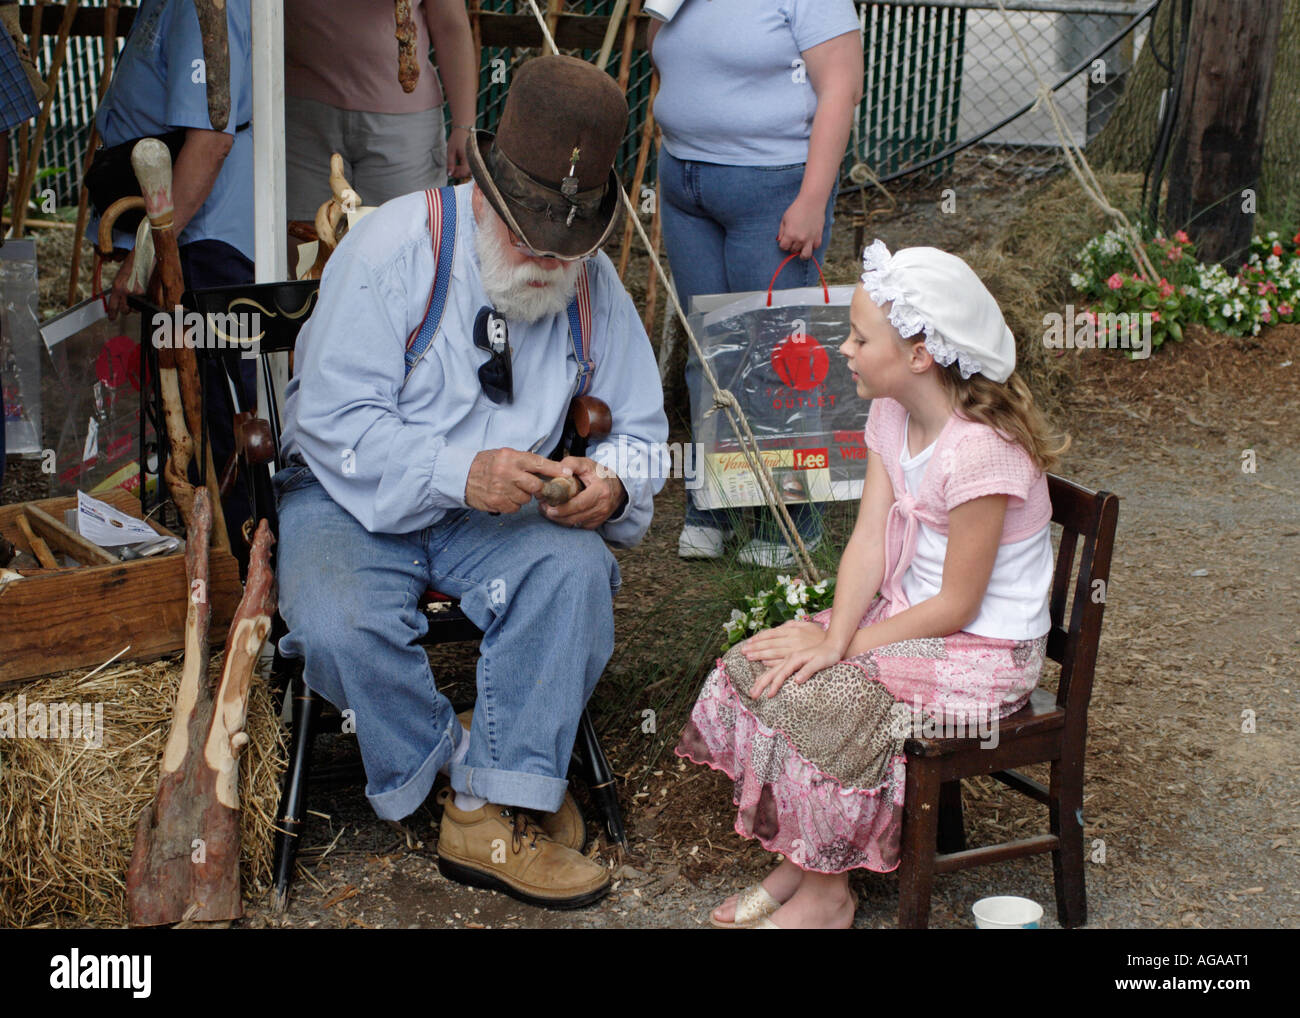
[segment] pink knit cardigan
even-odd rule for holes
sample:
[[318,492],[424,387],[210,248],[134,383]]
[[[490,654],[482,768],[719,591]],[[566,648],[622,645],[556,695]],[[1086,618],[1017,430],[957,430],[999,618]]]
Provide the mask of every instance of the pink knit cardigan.
[[894,498],[885,526],[886,561],[881,593],[891,602],[891,615],[908,607],[901,584],[915,554],[920,522],[947,536],[949,511],[962,503],[990,494],[1009,495],[1000,545],[1011,543],[1033,536],[1051,521],[1051,507],[1046,475],[1036,467],[1026,450],[987,425],[952,415],[940,435],[915,498],[908,492],[900,460],[906,441],[907,412],[901,404],[887,397],[873,400],[865,431],[865,445],[882,457],[893,488]]

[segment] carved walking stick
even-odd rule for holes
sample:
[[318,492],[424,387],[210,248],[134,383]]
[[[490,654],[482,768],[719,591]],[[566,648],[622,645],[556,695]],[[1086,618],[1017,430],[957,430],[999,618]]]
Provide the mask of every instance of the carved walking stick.
[[261,521],[251,549],[246,590],[229,628],[222,675],[215,696],[208,674],[208,631],[211,609],[208,593],[208,540],[213,524],[207,493],[201,489],[194,495],[194,527],[187,541],[186,561],[190,587],[183,675],[163,756],[157,794],[137,824],[135,846],[126,878],[130,923],[140,927],[181,921],[208,922],[239,918],[242,914],[239,874],[240,835],[237,761],[250,742],[245,729],[248,695],[258,657],[276,609],[276,587],[269,556],[273,538],[266,520]]
[[[173,336],[170,347],[159,350],[159,380],[163,396],[164,414],[173,456],[164,472],[187,525],[186,508],[181,499],[192,500],[193,487],[189,484],[186,471],[192,458],[195,437],[202,436],[201,393],[196,354],[177,336]],[[181,305],[184,286],[176,238],[173,228],[172,171],[170,152],[162,142],[147,137],[133,147],[131,159],[144,199],[157,258],[158,305],[170,313]],[[218,548],[229,549],[229,541],[217,488],[217,476],[209,443],[206,455],[206,483],[212,502],[212,513],[217,525],[213,540]],[[182,494],[178,497],[172,482],[180,482]],[[183,454],[183,462],[175,463],[178,450]]]
[[226,6],[226,0],[193,0],[200,28],[204,55],[204,71],[209,119],[214,130],[224,131],[228,124],[230,111],[229,64],[229,45]]

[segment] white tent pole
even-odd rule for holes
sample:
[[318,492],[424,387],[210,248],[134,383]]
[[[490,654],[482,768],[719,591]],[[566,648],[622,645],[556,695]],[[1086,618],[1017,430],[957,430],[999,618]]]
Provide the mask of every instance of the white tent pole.
[[[257,0],[252,4],[253,138],[253,168],[256,283],[288,280],[286,202],[283,52],[283,0]],[[285,359],[277,357],[274,369],[275,383],[281,397],[287,380],[287,364],[277,363]],[[262,376],[258,375],[258,414],[266,420],[267,408]]]

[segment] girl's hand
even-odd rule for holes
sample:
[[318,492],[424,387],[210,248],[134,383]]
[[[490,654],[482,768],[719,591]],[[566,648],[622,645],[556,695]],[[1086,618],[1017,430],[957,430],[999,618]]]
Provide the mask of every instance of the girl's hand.
[[818,204],[808,200],[801,193],[784,213],[780,224],[777,241],[781,249],[799,254],[802,259],[809,259],[821,244],[825,223],[825,202]]
[[812,623],[786,623],[790,630],[782,636],[779,630],[770,630],[758,636],[768,637],[760,647],[752,651],[747,647],[745,651],[747,657],[769,660],[768,655],[777,653],[771,647],[791,647],[780,662],[759,675],[749,695],[754,700],[762,696],[775,697],[787,679],[791,678],[799,685],[818,672],[839,662],[843,655],[843,648],[830,640],[820,626]]
[[776,627],[759,632],[742,644],[743,655],[751,661],[760,660],[768,664],[775,664],[782,661],[792,653],[808,649],[821,643],[826,631],[818,624],[803,620],[793,620]]

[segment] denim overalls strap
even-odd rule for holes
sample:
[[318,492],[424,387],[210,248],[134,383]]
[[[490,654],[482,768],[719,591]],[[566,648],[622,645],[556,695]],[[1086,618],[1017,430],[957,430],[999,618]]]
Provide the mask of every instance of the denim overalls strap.
[[[409,376],[430,345],[438,330],[446,307],[455,252],[456,236],[457,206],[454,188],[448,186],[425,191],[434,264],[434,276],[423,322],[408,338],[405,356],[405,379]],[[590,352],[591,316],[590,290],[587,267],[584,263],[578,275],[575,293],[567,308],[570,336],[579,370],[575,393],[581,395],[589,391],[595,368]]]

